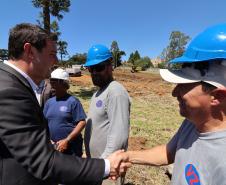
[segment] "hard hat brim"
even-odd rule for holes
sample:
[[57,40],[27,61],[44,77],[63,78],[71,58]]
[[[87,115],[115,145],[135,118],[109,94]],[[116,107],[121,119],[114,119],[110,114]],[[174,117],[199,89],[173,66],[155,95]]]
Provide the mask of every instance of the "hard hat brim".
[[184,56],[179,57],[174,59],[168,62],[171,64],[182,63],[191,63],[205,61],[221,60],[222,60],[226,59],[226,56],[224,56],[222,55],[226,55],[225,54],[221,54],[222,56],[216,57],[202,57],[201,59],[201,57],[197,59],[194,59]]
[[[185,84],[190,83],[201,82],[202,81],[210,84],[218,88],[225,88],[226,85],[225,80],[224,74],[224,70],[223,70],[218,74],[220,75],[208,76],[210,75],[202,76],[201,75],[198,77],[195,75],[193,75],[195,69],[189,68],[190,72],[188,73],[187,73],[182,70],[176,70],[164,69],[160,69],[160,74],[163,80],[164,80],[171,83],[178,84]],[[213,70],[211,70],[211,74],[213,71],[216,73],[218,72]],[[222,68],[224,68],[223,65]]]
[[99,64],[100,63],[105,61],[111,57],[107,57],[103,59],[99,59],[91,60],[83,65],[85,66],[86,67],[87,67]]
[[168,62],[171,64],[172,63],[185,63],[186,62],[187,63],[200,62],[200,60],[196,59],[189,58],[185,56],[181,56],[181,57],[176,58]]

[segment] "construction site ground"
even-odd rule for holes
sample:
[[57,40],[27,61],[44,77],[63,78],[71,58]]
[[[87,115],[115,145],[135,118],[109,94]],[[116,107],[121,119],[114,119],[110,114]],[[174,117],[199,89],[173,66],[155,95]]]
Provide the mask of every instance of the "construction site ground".
[[[155,70],[157,71],[151,73],[147,72],[131,73],[130,70],[126,69],[116,69],[114,72],[114,78],[125,86],[131,97],[144,96],[148,95],[151,93],[155,93],[159,95],[164,95],[167,93],[171,92],[171,88],[166,88],[166,86],[162,84],[163,82],[159,75],[158,70]],[[92,86],[92,81],[90,76],[88,72],[87,71],[83,72],[82,76],[78,77],[71,77],[71,79],[76,85],[87,87]]]
[[[128,150],[141,150],[149,148],[156,145],[166,143],[176,131],[182,118],[178,115],[177,103],[175,99],[171,96],[171,92],[174,86],[163,81],[160,76],[158,70],[147,72],[131,73],[129,69],[114,69],[114,79],[122,83],[129,93],[131,98],[131,126]],[[126,177],[126,185],[158,185],[169,184],[169,179],[165,174],[166,167],[151,167],[139,165],[135,165],[130,169],[128,171]],[[83,71],[81,77],[71,77],[72,85],[70,89],[71,93],[78,97],[81,101],[87,113],[91,96],[96,89],[93,85],[90,75],[87,71]]]

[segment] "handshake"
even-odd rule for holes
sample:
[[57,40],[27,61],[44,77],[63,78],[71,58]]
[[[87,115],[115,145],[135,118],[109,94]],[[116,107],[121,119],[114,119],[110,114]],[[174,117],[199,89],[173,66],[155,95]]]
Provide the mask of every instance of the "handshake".
[[120,176],[125,176],[125,174],[128,168],[132,166],[132,164],[133,163],[129,162],[129,154],[123,150],[118,150],[110,155],[107,159],[109,160],[110,164],[110,168],[109,179],[114,180],[115,180]]

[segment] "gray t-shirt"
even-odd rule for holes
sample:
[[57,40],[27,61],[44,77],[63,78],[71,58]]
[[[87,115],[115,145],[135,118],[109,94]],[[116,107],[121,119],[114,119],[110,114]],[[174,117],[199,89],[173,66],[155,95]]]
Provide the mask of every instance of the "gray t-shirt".
[[198,132],[193,124],[187,120],[185,120],[175,136],[171,140],[168,144],[168,147],[171,154],[175,155],[174,167],[172,179],[171,184],[176,185],[226,185],[226,130],[214,132],[202,133]]
[[129,132],[130,120],[130,99],[128,94],[125,88],[121,84],[116,81],[112,81],[105,89],[100,90],[95,93],[92,97],[88,114],[84,140],[85,142],[86,153],[88,157],[101,158],[105,158],[115,151],[121,149],[127,149],[128,143]]

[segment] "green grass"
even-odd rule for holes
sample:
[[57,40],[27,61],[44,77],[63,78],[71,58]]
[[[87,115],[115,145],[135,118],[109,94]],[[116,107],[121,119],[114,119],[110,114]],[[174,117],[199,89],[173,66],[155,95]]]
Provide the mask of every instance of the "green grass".
[[169,95],[165,96],[158,96],[154,94],[150,94],[144,98],[134,98],[132,102],[131,113],[131,136],[141,136],[147,138],[151,146],[155,146],[154,145],[166,143],[169,139],[175,132],[179,125],[182,119],[178,113],[177,104],[176,100]]

